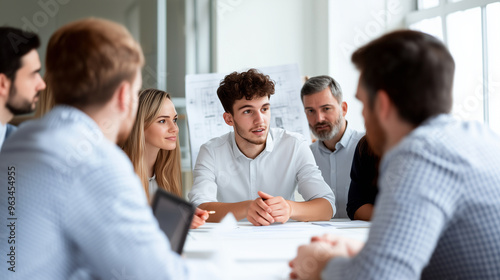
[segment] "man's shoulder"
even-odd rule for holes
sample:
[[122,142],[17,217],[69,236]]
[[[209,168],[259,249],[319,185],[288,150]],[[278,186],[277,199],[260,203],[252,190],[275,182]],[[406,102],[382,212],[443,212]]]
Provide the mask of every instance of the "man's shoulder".
[[[36,148],[41,144],[39,136],[43,129],[41,123],[40,125],[40,120],[32,120],[23,122],[20,128],[7,124],[6,140],[4,144],[4,149],[9,150],[16,147],[24,146],[24,149],[18,149],[18,151],[22,151],[28,149]],[[50,146],[54,147],[58,144],[53,142]],[[17,132],[14,135],[13,132]]]
[[276,143],[280,143],[283,145],[290,144],[294,144],[304,142],[306,141],[306,139],[302,134],[295,132],[294,132],[279,128],[271,128],[270,131],[271,136],[273,137],[273,141]]
[[426,121],[412,131],[395,147],[387,153],[390,155],[406,153],[432,158],[438,157],[448,159],[447,161],[466,163],[476,159],[490,157],[493,155],[500,155],[500,149],[498,144],[500,141],[500,137],[485,125],[475,121],[468,121],[460,120],[448,115],[444,114],[432,118]]
[[206,142],[207,143],[202,144],[202,148],[203,147],[210,150],[215,149],[219,147],[227,145],[231,143],[231,137],[235,137],[233,136],[233,132],[229,132],[227,133],[217,137],[215,137]]
[[356,143],[357,144],[361,138],[365,135],[365,132],[361,131],[353,130],[352,138]]
[[320,140],[316,139],[314,142],[309,145],[310,148],[313,152],[318,151],[319,151],[319,144]]
[[365,132],[358,131],[354,129],[352,129],[348,126],[346,129],[346,133],[343,135],[348,137],[348,144],[349,146],[352,145],[356,146],[359,141],[365,134]]
[[7,124],[6,127],[6,131],[5,138],[9,137],[11,133],[15,132],[17,129],[17,127],[11,124]]
[[41,157],[52,160],[56,162],[63,162],[72,161],[68,166],[72,166],[78,164],[93,163],[94,159],[117,158],[116,162],[120,161],[124,158],[116,155],[121,153],[117,145],[109,141],[104,135],[97,125],[89,120],[81,121],[81,118],[72,118],[63,114],[58,114],[51,112],[42,118],[30,121],[20,126],[16,133],[9,138],[5,145],[6,152],[15,157],[18,155],[24,158],[37,158]]

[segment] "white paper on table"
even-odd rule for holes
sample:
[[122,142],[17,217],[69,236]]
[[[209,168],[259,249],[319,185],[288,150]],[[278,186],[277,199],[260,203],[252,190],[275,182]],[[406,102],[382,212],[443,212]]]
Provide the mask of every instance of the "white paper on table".
[[[206,254],[210,255],[213,251],[218,250],[223,251],[233,259],[239,261],[261,261],[265,262],[270,261],[289,260],[295,255],[298,247],[303,244],[308,244],[313,236],[320,236],[326,233],[343,236],[356,239],[365,242],[370,223],[361,221],[311,222],[298,222],[290,221],[284,224],[277,223],[267,226],[254,226],[249,222],[228,223],[218,229],[219,224],[211,224],[205,225],[195,230],[191,230],[189,234],[195,234],[199,231],[199,236],[198,240],[191,241],[193,246],[188,246],[190,251],[191,255],[196,254],[201,255]],[[254,248],[262,248],[262,250],[257,250]],[[238,248],[236,252],[233,248]],[[268,248],[274,248],[270,251]],[[359,230],[364,230],[359,233]]]
[[326,227],[330,227],[338,229],[359,228],[370,228],[371,223],[366,221],[356,220],[355,221],[339,222],[334,221],[326,222],[313,222],[312,224],[321,226]]
[[249,223],[238,223],[238,227],[230,231],[218,232],[217,234],[219,238],[230,239],[250,240],[281,239],[281,240],[290,239],[304,238],[305,235],[308,238],[315,235],[320,235],[326,232],[326,229],[320,226],[305,222],[288,222],[284,224],[277,223],[267,226],[254,226]]

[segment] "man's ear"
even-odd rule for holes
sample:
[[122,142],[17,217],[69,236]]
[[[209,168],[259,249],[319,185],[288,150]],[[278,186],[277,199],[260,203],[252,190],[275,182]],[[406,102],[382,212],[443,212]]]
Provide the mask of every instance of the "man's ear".
[[392,103],[386,91],[384,90],[378,90],[376,96],[374,109],[379,118],[379,120],[383,121],[387,120],[390,116],[390,115],[392,108]]
[[230,113],[226,112],[223,115],[223,117],[227,125],[232,126],[234,125],[233,118],[233,117]]
[[117,103],[118,107],[121,112],[129,110],[130,106],[131,101],[132,103],[131,89],[130,91],[131,86],[129,82],[125,81],[123,81],[119,86],[115,92],[116,97],[117,99]]
[[345,118],[346,113],[347,115],[348,106],[346,102],[344,100],[341,104],[342,113]]
[[12,85],[11,81],[5,74],[1,73],[0,74],[0,98],[4,97],[7,98],[10,91],[10,88]]

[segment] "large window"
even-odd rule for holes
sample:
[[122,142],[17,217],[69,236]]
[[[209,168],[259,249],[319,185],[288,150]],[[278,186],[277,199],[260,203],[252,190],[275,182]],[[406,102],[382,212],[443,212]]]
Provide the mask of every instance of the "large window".
[[499,134],[500,132],[500,104],[500,1],[486,0],[417,0],[417,10],[409,14],[406,19],[409,28],[426,32],[442,40],[447,45],[455,60],[456,64],[454,87],[454,97],[453,114],[463,119],[476,120],[486,123]]

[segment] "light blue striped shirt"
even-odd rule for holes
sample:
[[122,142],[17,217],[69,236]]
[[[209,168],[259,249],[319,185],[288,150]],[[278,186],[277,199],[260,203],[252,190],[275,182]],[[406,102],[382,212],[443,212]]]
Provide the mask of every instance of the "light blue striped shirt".
[[381,163],[379,183],[380,188],[369,237],[362,251],[352,259],[338,258],[331,260],[322,275],[327,279],[500,279],[500,138],[489,129],[478,123],[458,121],[447,115],[441,115],[427,121],[413,131],[385,155]]
[[[172,252],[167,239],[159,227],[146,200],[145,194],[128,158],[119,147],[106,139],[97,125],[89,116],[72,107],[58,106],[41,119],[29,122],[5,142],[0,158],[0,210],[2,222],[0,238],[0,279],[179,279],[194,278],[209,275],[209,271],[200,271],[201,275],[197,275],[176,253]],[[8,210],[8,203],[15,201],[14,209]]]
[[331,188],[335,198],[335,204],[337,211],[333,218],[349,218],[346,209],[348,198],[348,194],[351,181],[350,173],[355,150],[359,140],[363,137],[364,133],[351,129],[349,125],[347,124],[344,134],[340,140],[335,146],[335,151],[331,151],[324,145],[323,141],[317,141],[311,144],[310,147],[313,153],[316,162],[320,170],[325,181]]

